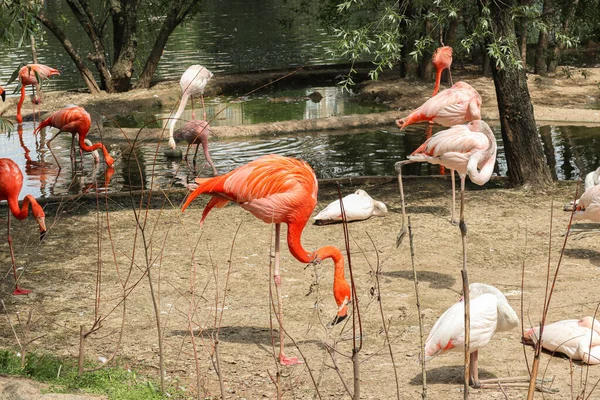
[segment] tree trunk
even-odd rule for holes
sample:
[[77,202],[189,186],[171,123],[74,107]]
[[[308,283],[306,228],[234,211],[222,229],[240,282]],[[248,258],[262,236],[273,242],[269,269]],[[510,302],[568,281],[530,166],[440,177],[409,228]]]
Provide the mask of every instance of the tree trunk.
[[90,93],[95,94],[100,92],[100,90],[91,71],[85,66],[84,62],[73,45],[60,28],[52,21],[47,18],[44,13],[40,13],[36,17],[58,40],[63,46],[68,55],[71,57],[81,75],[84,82],[89,89]]
[[124,92],[129,90],[131,86],[131,80],[133,75],[134,63],[137,53],[137,12],[140,0],[111,0],[111,13],[113,25],[114,38],[113,42],[114,48],[114,54],[113,65],[111,69],[112,90],[116,92]]
[[[574,0],[571,2],[567,2],[569,8],[568,8],[562,27],[562,34],[569,34],[571,24],[574,18],[579,4],[579,0]],[[562,52],[565,48],[565,43],[559,43],[554,47],[552,56],[548,63],[548,72],[555,73],[558,65]]]
[[[527,85],[527,78],[524,69],[513,63],[509,59],[503,60],[505,65],[503,69],[495,68],[496,60],[492,58],[492,74],[496,90],[502,135],[508,170],[509,182],[514,185],[528,185],[536,187],[550,186],[552,180],[537,130],[533,110]],[[510,52],[517,55],[519,51],[516,41],[514,24],[511,14],[511,8],[515,5],[509,0],[502,2],[488,1],[487,4],[491,11],[490,29],[494,32],[496,37],[514,38],[508,42]],[[495,40],[490,36],[486,36],[488,41]]]
[[151,81],[160,60],[165,47],[172,32],[186,17],[190,11],[200,0],[182,0],[174,2],[161,27],[161,29],[155,41],[150,54],[147,59],[143,70],[136,84],[136,88],[146,88],[150,87]]
[[489,77],[492,74],[491,69],[490,58],[487,51],[487,47],[485,45],[483,50],[482,57],[482,74]]
[[[419,74],[420,78],[425,81],[429,81],[433,79],[433,73],[432,54],[428,51],[423,53],[423,57],[420,63]],[[425,24],[425,30],[426,36],[431,36],[433,28],[432,22],[428,19],[426,19]]]
[[[527,52],[527,41],[529,24],[529,20],[525,17],[520,19],[519,32],[519,45],[521,54],[521,58],[524,68],[527,64],[527,58],[526,60]],[[533,0],[520,0],[520,6],[530,6]]]
[[[539,33],[538,42],[536,49],[535,58],[534,73],[540,75],[545,76],[547,72],[547,65],[546,60],[548,53],[548,31],[541,29]],[[553,7],[552,0],[544,0],[542,14],[542,18],[545,23],[548,24],[551,18],[550,18],[553,11]]]

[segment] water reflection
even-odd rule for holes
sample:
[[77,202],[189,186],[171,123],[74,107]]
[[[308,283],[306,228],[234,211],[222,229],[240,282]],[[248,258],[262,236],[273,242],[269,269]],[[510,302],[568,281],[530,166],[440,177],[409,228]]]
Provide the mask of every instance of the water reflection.
[[[53,147],[58,158],[66,165],[60,173],[44,143],[50,134],[42,132],[36,138],[31,124],[24,124],[19,131],[0,135],[0,157],[10,157],[20,166],[25,176],[25,183],[20,198],[28,194],[44,197],[102,191],[114,192],[154,188],[184,187],[196,177],[184,161],[167,157],[163,151],[168,147],[149,141],[138,142],[132,150],[126,141],[102,141],[114,151],[121,151],[114,168],[106,170],[103,162],[96,166],[88,152],[84,154],[83,170],[78,166],[73,170],[69,165],[70,135],[59,135]],[[328,178],[373,175],[394,175],[394,163],[404,159],[424,141],[426,125],[416,125],[401,132],[394,128],[388,130],[372,130],[354,134],[339,132],[332,134],[295,135],[239,141],[211,140],[211,155],[219,172],[227,172],[264,154],[272,153],[301,158],[307,161],[315,170],[319,178]],[[544,143],[548,161],[560,179],[574,179],[600,166],[600,128],[566,127],[541,127],[540,134]],[[408,175],[440,174],[440,167],[424,163],[408,165],[404,173]],[[496,174],[506,175],[506,163],[501,142],[499,126],[493,126],[499,148]],[[211,168],[205,164],[203,156],[198,155],[199,176],[212,176]],[[90,139],[94,141],[99,140],[92,133]]]

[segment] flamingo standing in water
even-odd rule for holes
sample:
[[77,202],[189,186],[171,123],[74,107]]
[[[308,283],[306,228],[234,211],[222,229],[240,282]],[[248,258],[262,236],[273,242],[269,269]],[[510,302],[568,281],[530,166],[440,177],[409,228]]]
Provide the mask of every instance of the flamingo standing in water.
[[25,88],[28,84],[33,86],[33,98],[32,102],[35,104],[39,104],[42,100],[35,96],[35,88],[41,84],[43,80],[55,75],[59,75],[60,74],[58,70],[42,64],[30,64],[21,68],[19,72],[19,78],[21,85],[21,95],[17,107],[17,114],[16,119],[19,124],[23,122],[21,111],[22,106],[25,99]]
[[453,51],[452,47],[448,46],[444,46],[437,49],[434,53],[432,58],[432,62],[436,70],[436,81],[432,97],[438,93],[442,74],[445,69],[448,69],[451,85],[452,83],[452,79],[450,69],[452,62],[452,57]]
[[178,109],[169,124],[170,137],[169,142],[170,149],[176,149],[176,144],[173,135],[175,124],[182,114],[186,106],[188,98],[191,97],[192,101],[192,119],[195,119],[195,114],[193,106],[193,96],[200,95],[203,109],[203,118],[206,122],[206,112],[204,104],[203,95],[204,90],[209,80],[213,77],[213,73],[201,65],[192,65],[185,71],[180,80],[180,85],[182,92],[182,97]]
[[[469,373],[471,385],[477,388],[486,383],[498,380],[492,380],[478,381],[478,350],[486,346],[496,332],[508,331],[518,326],[519,319],[516,313],[510,305],[502,292],[493,286],[481,283],[473,283],[469,285],[470,307],[470,323],[471,327],[470,356],[471,361]],[[465,343],[465,331],[463,315],[464,301],[461,297],[461,300],[453,305],[440,316],[432,328],[425,343],[425,360],[427,361],[438,355],[450,350],[462,351]]]
[[18,197],[23,185],[23,175],[16,163],[7,158],[0,158],[0,200],[7,200],[9,209],[8,208],[7,223],[8,241],[15,283],[15,289],[12,295],[25,295],[32,291],[20,288],[18,284],[18,277],[16,269],[16,265],[12,243],[12,238],[10,232],[10,216],[11,212],[18,220],[23,220],[29,215],[29,207],[31,204],[32,213],[38,223],[40,232],[40,240],[42,240],[46,232],[45,219],[45,214],[42,208],[32,195],[26,195],[19,209]]
[[[549,351],[562,353],[574,360],[580,360],[590,365],[600,364],[600,322],[592,317],[588,316],[578,320],[563,320],[544,326],[542,336],[542,347]],[[538,341],[539,335],[539,327],[535,327],[529,329],[524,335],[523,342],[527,344],[534,344]]]
[[311,215],[317,201],[318,184],[313,169],[303,161],[292,158],[275,155],[265,155],[226,174],[211,178],[197,178],[199,185],[190,195],[183,206],[182,211],[200,194],[207,194],[213,196],[202,213],[201,226],[213,207],[222,207],[230,201],[235,202],[261,220],[267,223],[275,223],[275,263],[274,280],[278,297],[278,312],[280,328],[280,347],[279,360],[282,365],[291,365],[299,363],[297,358],[284,356],[284,335],[282,313],[281,280],[279,270],[280,223],[286,223],[288,227],[287,243],[290,253],[299,261],[303,263],[320,262],[330,257],[334,262],[334,275],[333,294],[339,309],[332,325],[347,317],[348,309],[347,305],[351,298],[350,287],[344,277],[344,264],[343,257],[339,249],[333,246],[325,246],[313,252],[306,251],[301,244],[301,234]]
[[176,140],[185,140],[188,144],[188,148],[184,159],[187,161],[187,158],[191,144],[196,144],[196,148],[193,160],[194,172],[196,169],[196,156],[200,145],[202,145],[204,154],[207,161],[210,165],[213,171],[213,175],[218,175],[217,171],[208,151],[208,138],[210,131],[210,126],[206,121],[193,119],[185,124],[183,127],[174,132],[173,138]]
[[[87,152],[92,152],[98,149],[102,150],[106,164],[110,167],[114,164],[114,160],[110,155],[105,146],[101,143],[97,143],[91,146],[86,143],[86,136],[91,126],[91,118],[88,112],[83,108],[79,106],[70,106],[57,111],[39,125],[33,132],[37,134],[42,128],[49,126],[54,127],[60,130],[51,137],[46,143],[60,169],[60,164],[56,156],[52,151],[50,144],[61,132],[69,132],[73,135],[72,140],[71,147],[74,147],[75,136],[78,135],[79,144],[81,149]],[[74,163],[74,155],[71,151],[71,159]]]

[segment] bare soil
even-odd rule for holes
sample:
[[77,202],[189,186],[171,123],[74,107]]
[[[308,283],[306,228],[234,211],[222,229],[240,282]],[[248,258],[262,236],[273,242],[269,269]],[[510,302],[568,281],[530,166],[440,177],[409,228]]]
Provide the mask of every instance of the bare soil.
[[[94,322],[97,277],[101,275],[98,315],[103,319],[99,329],[86,341],[86,359],[99,365],[98,357],[110,357],[123,331],[117,359],[120,364],[156,376],[159,363],[156,321],[146,271],[149,264],[160,310],[168,384],[195,394],[196,363],[189,330],[194,332],[202,396],[218,397],[218,380],[211,358],[216,296],[225,297],[220,333],[221,368],[229,398],[274,398],[275,388],[270,377],[276,375],[269,319],[269,253],[271,228],[236,205],[213,210],[200,230],[198,223],[206,198],[196,200],[183,215],[180,211],[182,192],[166,193],[172,205],[160,193],[153,193],[152,209],[136,214],[145,225],[144,238],[136,227],[136,215],[128,198],[80,199],[46,204],[49,234],[41,245],[37,240],[37,225],[30,219],[12,224],[17,261],[24,269],[21,285],[34,291],[29,296],[11,297],[12,284],[7,243],[0,243],[4,272],[0,295],[13,319],[34,311],[28,337],[43,336],[32,344],[30,349],[75,358],[78,353],[80,324],[89,330]],[[395,248],[396,235],[400,228],[400,203],[395,179],[372,179],[343,180],[344,195],[360,187],[388,205],[390,215],[349,224],[352,269],[359,298],[363,334],[360,361],[362,399],[396,399],[396,372],[401,399],[420,399],[419,329],[408,241]],[[521,313],[521,270],[525,263],[524,324],[526,328],[539,322],[546,283],[548,256],[554,272],[570,214],[561,209],[575,194],[575,182],[561,183],[543,192],[504,188],[500,178],[481,188],[469,185],[466,195],[466,218],[468,226],[468,264],[470,281],[492,284],[504,292],[513,308]],[[280,369],[286,398],[306,399],[315,397],[315,381],[323,398],[348,398],[343,382],[352,389],[351,323],[326,328],[336,309],[332,294],[332,263],[328,260],[316,267],[299,264],[282,244],[282,269],[285,329],[298,347],[286,340],[287,355],[304,357],[306,364]],[[421,303],[425,335],[442,312],[459,299],[461,290],[461,250],[459,229],[449,223],[450,183],[447,179],[406,179],[405,191],[414,234],[415,264],[420,280]],[[595,284],[600,263],[597,235],[568,240],[548,321],[592,315],[600,299]],[[521,329],[499,334],[480,353],[481,378],[517,376],[528,374],[524,353],[531,362],[532,350],[520,345]],[[429,398],[461,398],[462,355],[458,352],[437,357],[427,365]],[[587,370],[575,362],[571,376],[569,360],[543,354],[541,374],[555,378],[553,386],[561,391],[544,398],[571,399],[571,392],[582,389]],[[328,244],[344,248],[342,225],[308,226],[303,233],[303,245],[311,250]],[[323,181],[316,212],[337,197],[335,186]],[[14,348],[15,340],[5,317],[0,319],[0,333],[4,347]],[[472,390],[474,399],[504,399],[500,390]],[[600,377],[598,366],[589,369],[587,392]],[[525,399],[525,390],[505,389],[510,399]],[[386,342],[384,320],[389,332],[393,362]],[[126,279],[127,297],[123,322],[123,286]],[[232,271],[226,280],[229,259]],[[336,348],[331,357],[328,345]]]

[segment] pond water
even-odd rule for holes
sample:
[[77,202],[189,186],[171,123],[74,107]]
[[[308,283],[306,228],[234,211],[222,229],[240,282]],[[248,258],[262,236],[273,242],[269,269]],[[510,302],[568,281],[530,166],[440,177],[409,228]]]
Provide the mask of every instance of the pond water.
[[[0,135],[0,157],[10,157],[20,166],[25,175],[25,182],[20,198],[30,193],[37,197],[59,196],[89,192],[113,192],[153,188],[183,187],[196,176],[190,166],[180,159],[169,158],[164,155],[165,145],[149,141],[137,142],[131,155],[126,141],[103,141],[112,151],[121,151],[113,169],[106,173],[103,162],[96,169],[90,155],[85,155],[82,171],[79,162],[74,171],[71,167],[69,153],[71,135],[65,132],[52,142],[52,148],[63,166],[60,172],[44,141],[51,137],[49,132],[33,135],[33,124],[27,122],[19,132]],[[362,133],[305,134],[237,141],[211,139],[210,152],[219,173],[225,173],[264,154],[273,153],[305,159],[312,167],[319,178],[327,178],[374,175],[394,175],[394,162],[404,159],[425,140],[424,126],[412,126],[402,132],[395,128],[366,130]],[[583,174],[600,166],[600,129],[566,126],[557,127],[545,126],[540,131],[552,168],[560,179],[576,179],[580,170]],[[440,174],[439,167],[424,163],[407,166],[404,173],[414,175]],[[506,175],[506,165],[498,126],[493,126],[499,148],[496,170],[497,175]],[[201,150],[198,156],[198,176],[210,176],[210,168],[205,165]],[[89,136],[95,142],[97,137]]]

